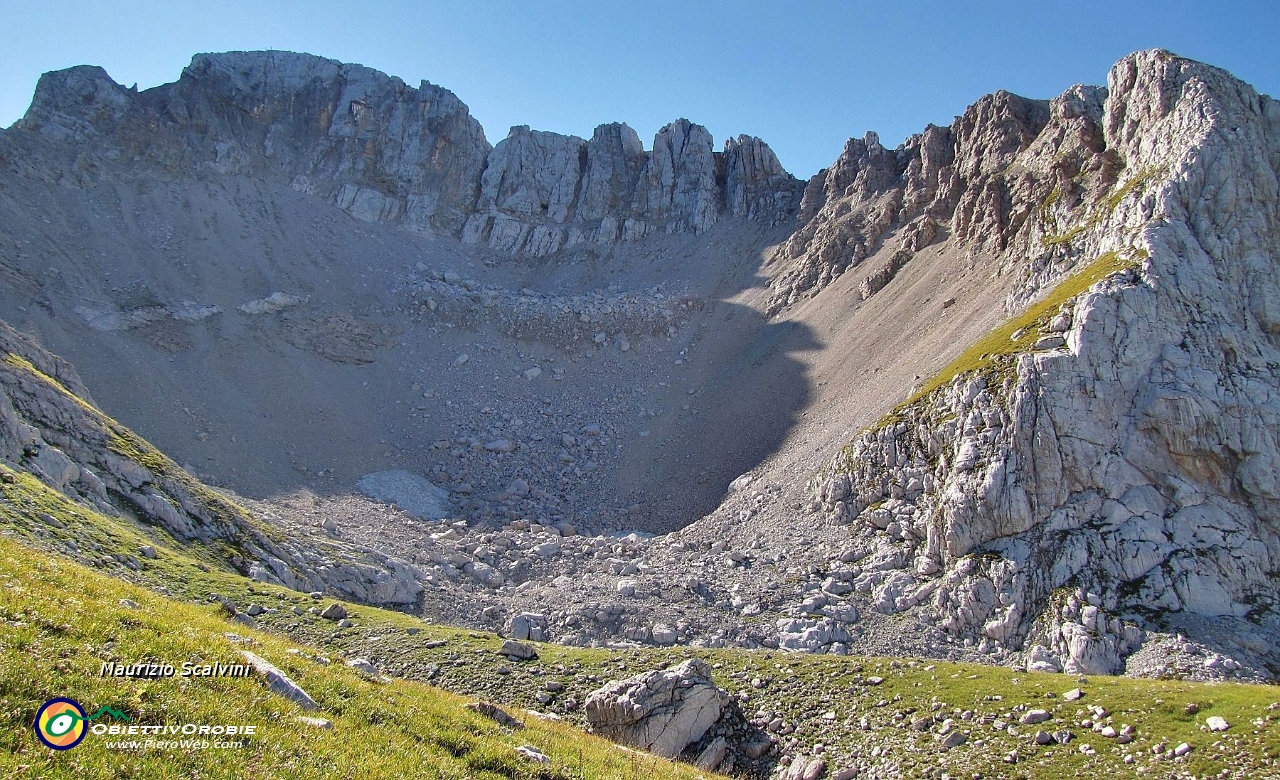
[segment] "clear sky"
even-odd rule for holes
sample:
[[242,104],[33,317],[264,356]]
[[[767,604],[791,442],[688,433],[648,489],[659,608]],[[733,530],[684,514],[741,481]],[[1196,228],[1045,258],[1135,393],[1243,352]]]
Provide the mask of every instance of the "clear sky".
[[847,138],[875,129],[890,147],[931,123],[945,124],[982,95],[1000,88],[1031,97],[1050,98],[1075,83],[1105,84],[1108,67],[1131,50],[1160,47],[1226,68],[1267,94],[1280,94],[1280,3],[1275,0],[1125,2],[1026,0],[1019,2],[824,2],[813,0],[578,2],[474,0],[450,3],[379,0],[240,0],[194,3],[177,0],[0,0],[0,126],[8,126],[24,113],[40,73],[79,64],[101,64],[116,81],[144,88],[175,80],[195,52],[272,48],[307,52],[376,68],[415,84],[424,79],[449,88],[468,104],[495,143],[515,124],[589,137],[596,124],[625,120],[648,145],[658,127],[681,116],[707,126],[719,143],[742,132],[764,138],[791,172],[806,178],[835,160]]

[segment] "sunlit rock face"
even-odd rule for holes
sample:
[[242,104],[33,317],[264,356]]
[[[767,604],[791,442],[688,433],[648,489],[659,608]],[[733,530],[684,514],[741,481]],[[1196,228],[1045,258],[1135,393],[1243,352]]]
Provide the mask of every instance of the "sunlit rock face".
[[426,82],[415,88],[379,71],[304,54],[283,52],[236,52],[196,55],[177,82],[139,93],[116,84],[101,68],[84,66],[45,74],[20,128],[60,140],[102,143],[117,157],[129,156],[184,173],[206,171],[284,179],[295,189],[327,199],[360,220],[395,223],[422,234],[460,237],[470,243],[484,243],[504,253],[542,256],[585,241],[604,244],[654,233],[701,233],[726,216],[776,224],[795,210],[800,187],[761,140],[743,136],[716,153],[708,130],[683,118],[660,129],[649,153],[626,124],[602,124],[589,140],[516,126],[495,148],[490,146],[481,127],[454,93]]
[[[1038,645],[1042,662],[1071,671],[1117,672],[1143,639],[1136,618],[1161,613],[1237,619],[1241,633],[1276,622],[1275,572],[1280,561],[1280,380],[1280,330],[1273,301],[1280,300],[1277,164],[1280,159],[1280,106],[1222,71],[1160,52],[1143,52],[1117,63],[1102,104],[1077,90],[1054,103],[1041,132],[1063,137],[1052,121],[1078,122],[1076,135],[1111,160],[1115,186],[1058,228],[1049,219],[1051,199],[1037,222],[1026,221],[1027,245],[1039,252],[1014,299],[1052,302],[1010,353],[975,372],[961,373],[856,439],[818,484],[819,496],[861,536],[869,560],[892,560],[859,581],[883,612],[914,610],[960,636],[1017,647]],[[1086,267],[1092,257],[1114,264],[1114,272],[1069,296],[1035,265]]]

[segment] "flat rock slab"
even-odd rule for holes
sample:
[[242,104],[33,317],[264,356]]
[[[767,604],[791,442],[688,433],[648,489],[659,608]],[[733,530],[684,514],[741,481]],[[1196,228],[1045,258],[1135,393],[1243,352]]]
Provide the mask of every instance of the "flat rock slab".
[[481,701],[466,705],[467,708],[506,727],[516,730],[524,730],[524,724],[500,708],[490,703]]
[[450,512],[448,492],[420,476],[404,469],[370,473],[360,478],[355,485],[362,493],[372,499],[392,504],[411,515],[421,518],[440,519],[448,516]]
[[515,747],[515,752],[522,757],[529,761],[542,764],[546,764],[550,763],[550,758],[539,750],[531,746],[525,745]]
[[323,618],[333,620],[341,620],[348,617],[348,613],[344,606],[337,602],[333,602],[324,609],[319,615]]
[[521,642],[510,640],[505,640],[498,653],[503,655],[514,661],[536,660],[539,656],[535,648],[530,645]]
[[257,673],[265,678],[270,689],[276,693],[293,701],[306,710],[314,710],[319,708],[316,702],[281,670],[265,659],[249,651],[241,651],[241,654]]

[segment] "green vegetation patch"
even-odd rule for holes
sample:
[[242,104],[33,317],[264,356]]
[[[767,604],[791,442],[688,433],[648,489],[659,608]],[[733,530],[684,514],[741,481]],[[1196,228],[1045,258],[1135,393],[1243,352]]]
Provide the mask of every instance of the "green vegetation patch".
[[1066,301],[1089,290],[1092,286],[1113,274],[1135,267],[1139,261],[1117,252],[1107,252],[1064,279],[1047,294],[1020,314],[1003,322],[983,336],[924,383],[909,397],[869,429],[875,430],[905,418],[905,410],[964,375],[981,372],[998,373],[998,369],[1010,367],[1015,356],[1032,350],[1036,342],[1045,332],[1045,328]]
[[[1083,220],[1064,232],[1055,234],[1046,234],[1042,240],[1046,246],[1054,246],[1068,243],[1091,228],[1099,224],[1107,217],[1134,191],[1163,175],[1167,169],[1160,167],[1147,167],[1138,171],[1124,183],[1101,198],[1088,211]],[[1050,208],[1061,195],[1056,185],[1041,207],[1042,219],[1048,217]]]
[[[46,485],[30,473],[11,470],[0,464],[0,529],[27,545],[72,555],[79,561],[128,580],[169,585],[189,579],[192,574],[204,579],[222,575],[211,573],[211,567],[231,571],[225,550],[194,542],[183,545],[181,554],[174,551],[175,540],[162,529],[119,517],[109,517],[76,502]],[[153,559],[140,558],[140,549],[150,545],[157,553]]]
[[[0,775],[9,778],[495,778],[551,780],[597,778],[692,778],[709,774],[616,747],[564,724],[543,722],[516,712],[528,727],[516,733],[467,710],[463,698],[411,680],[374,683],[339,663],[324,664],[318,652],[276,636],[229,623],[212,609],[182,604],[0,537]],[[31,722],[43,702],[59,697],[75,699],[90,715],[106,705],[131,718],[127,723],[103,714],[95,723],[146,724],[256,725],[256,735],[206,739],[244,743],[236,747],[112,749],[114,737],[89,733],[77,747],[57,752],[38,742]],[[316,700],[321,709],[310,713],[268,690],[262,677],[119,678],[97,675],[103,662],[236,664],[244,647],[281,668]],[[519,745],[531,745],[552,759],[547,765],[528,761],[514,751]],[[310,726],[297,719],[303,715],[327,719],[333,728]],[[121,737],[142,742],[147,736]]]

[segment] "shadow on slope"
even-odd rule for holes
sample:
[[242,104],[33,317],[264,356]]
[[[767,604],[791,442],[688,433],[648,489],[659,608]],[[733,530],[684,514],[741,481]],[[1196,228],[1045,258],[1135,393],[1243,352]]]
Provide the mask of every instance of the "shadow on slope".
[[[287,188],[229,175],[191,181],[135,174],[105,175],[91,188],[64,187],[33,177],[10,176],[0,202],[10,233],[0,238],[0,272],[13,283],[0,290],[0,314],[75,364],[103,407],[206,481],[258,499],[307,492],[323,497],[350,494],[362,474],[403,467],[454,491],[458,516],[502,525],[515,513],[532,521],[567,522],[592,529],[681,527],[716,505],[731,480],[778,448],[809,399],[809,381],[789,353],[814,347],[811,335],[801,326],[768,324],[750,305],[733,301],[758,284],[759,251],[775,235],[729,221],[700,236],[661,236],[604,252],[569,253],[551,262],[520,262],[446,240],[432,241],[385,225],[367,224]],[[531,288],[557,300],[589,299],[593,291],[661,286],[700,301],[677,331],[644,331],[623,355],[614,332],[596,344],[596,323],[583,323],[581,338],[565,347],[542,343],[493,321],[462,328],[420,310],[415,292],[431,272],[447,272],[513,292]],[[519,478],[543,496],[511,506],[492,499]],[[505,437],[517,447],[512,453],[489,453],[482,444]],[[47,168],[75,164],[50,147]],[[293,303],[272,312],[269,303],[277,292]],[[535,383],[521,373],[536,364],[546,373]],[[575,447],[556,447],[565,434],[576,438]],[[592,423],[604,429],[597,439],[584,434]],[[565,368],[563,381],[553,381],[553,368]]]

